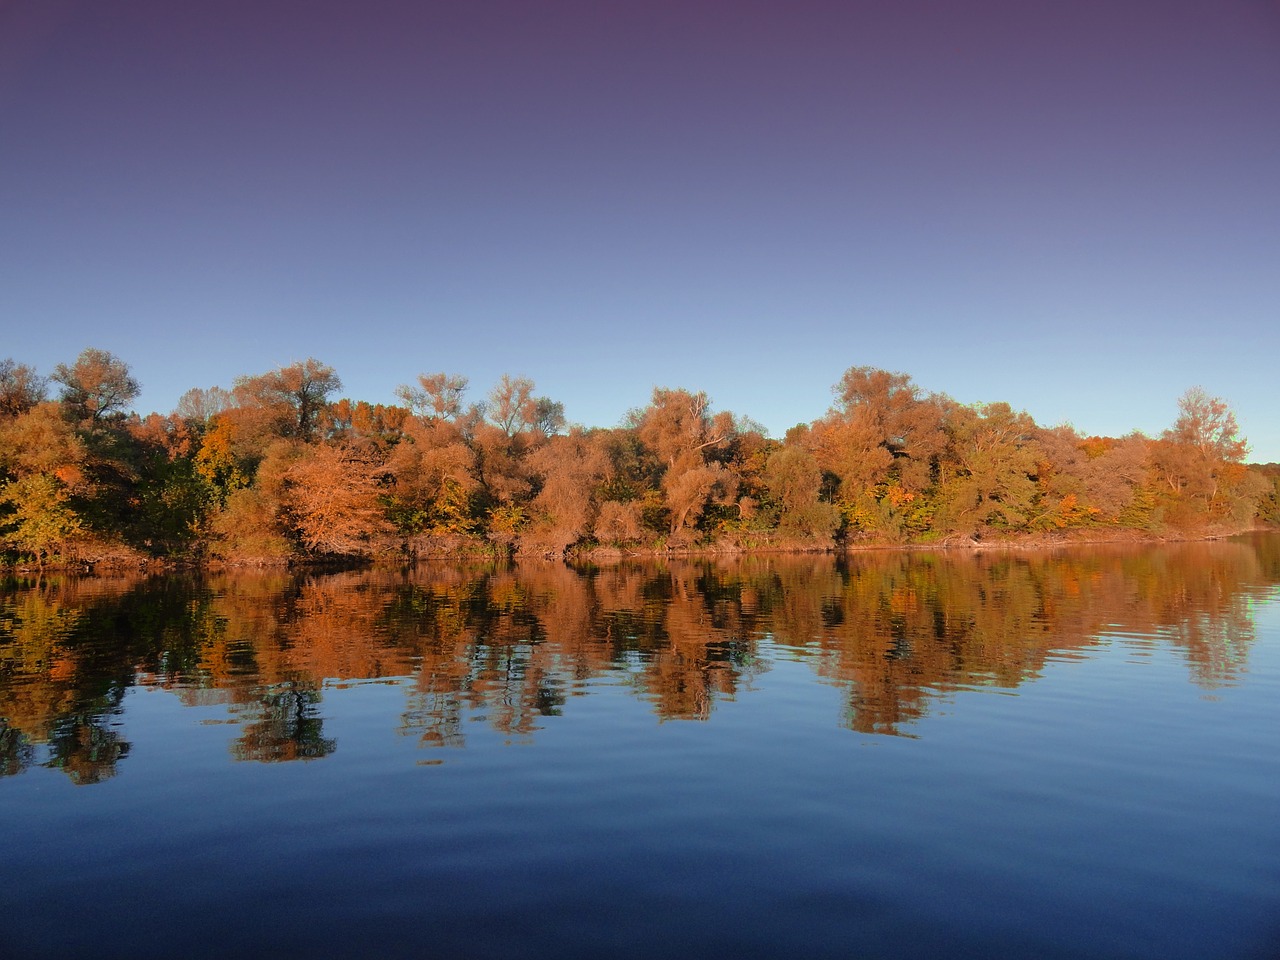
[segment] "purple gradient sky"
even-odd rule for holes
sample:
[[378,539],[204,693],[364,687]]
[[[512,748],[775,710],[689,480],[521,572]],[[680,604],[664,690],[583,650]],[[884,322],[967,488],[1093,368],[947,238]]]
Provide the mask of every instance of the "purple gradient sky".
[[774,435],[824,414],[842,371],[862,363],[910,373],[922,387],[965,401],[1006,400],[1048,425],[1068,421],[1085,433],[1159,432],[1174,421],[1177,397],[1194,384],[1231,401],[1258,460],[1280,461],[1280,5],[1274,0],[1017,0],[854,2],[432,2],[0,0],[0,353],[48,371],[90,345],[116,352],[144,383],[139,412],[171,410],[182,392],[314,356],[336,367],[351,397],[390,402],[395,386],[438,369],[470,376],[475,400],[504,372],[528,376],[584,425],[614,425],[658,385],[707,390],[715,406],[759,419]]

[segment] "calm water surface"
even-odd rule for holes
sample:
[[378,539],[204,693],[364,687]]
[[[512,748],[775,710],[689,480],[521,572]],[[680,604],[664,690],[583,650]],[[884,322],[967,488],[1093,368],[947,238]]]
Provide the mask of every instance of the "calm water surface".
[[0,594],[0,957],[807,957],[1276,958],[1280,947],[1280,535],[1159,547],[1098,547],[1043,554],[872,553],[850,557],[638,564],[579,571],[552,564],[483,567],[429,566],[406,572],[10,580]]

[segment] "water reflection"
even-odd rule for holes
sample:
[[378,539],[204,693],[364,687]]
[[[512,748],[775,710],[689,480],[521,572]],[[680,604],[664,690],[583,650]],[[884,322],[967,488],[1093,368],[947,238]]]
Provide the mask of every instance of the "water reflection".
[[340,746],[324,729],[324,690],[349,680],[394,681],[405,696],[400,730],[429,747],[462,747],[472,720],[515,739],[532,737],[547,717],[573,711],[572,700],[600,684],[628,687],[662,719],[709,719],[718,701],[736,697],[780,657],[808,662],[818,676],[847,690],[847,725],[862,733],[901,734],[954,690],[982,686],[1012,689],[1037,677],[1050,659],[1074,656],[1098,643],[1170,643],[1182,652],[1192,682],[1209,689],[1238,682],[1255,636],[1251,606],[1280,580],[1280,537],[1269,535],[1231,542],[1077,549],[1055,553],[866,552],[846,559],[757,557],[718,561],[629,564],[582,571],[544,563],[319,574],[270,573],[126,579],[53,577],[11,582],[0,596],[0,776],[38,765],[60,768],[78,785],[110,778],[130,748],[118,726],[124,695],[133,686],[165,687],[191,707],[222,705],[241,729],[231,748],[236,759],[272,762],[323,758]]

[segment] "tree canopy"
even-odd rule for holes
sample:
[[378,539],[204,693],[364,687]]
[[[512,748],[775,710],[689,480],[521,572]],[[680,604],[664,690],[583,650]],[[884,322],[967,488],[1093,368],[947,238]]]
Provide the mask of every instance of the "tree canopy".
[[[1228,402],[1194,387],[1179,400],[1177,419],[1160,436],[1085,437],[1066,425],[1044,427],[1005,401],[966,405],[919,388],[907,374],[852,366],[833,388],[834,404],[825,414],[775,440],[747,416],[716,410],[704,391],[660,386],[617,427],[588,429],[567,424],[562,403],[538,394],[532,379],[504,374],[480,400],[468,401],[466,376],[425,372],[395,392],[404,405],[384,405],[338,396],[343,384],[334,368],[313,358],[235,380],[231,387],[191,388],[170,415],[130,413],[140,389],[127,364],[107,351],[90,348],[46,377],[14,359],[0,361],[0,549],[10,562],[149,557],[256,562],[505,552],[559,556],[576,550],[825,549],[860,543],[949,543],[1033,536],[1106,536],[1118,530],[1177,536],[1221,533],[1280,518],[1280,474],[1244,464],[1248,448]],[[46,400],[49,382],[59,386],[57,400]]]

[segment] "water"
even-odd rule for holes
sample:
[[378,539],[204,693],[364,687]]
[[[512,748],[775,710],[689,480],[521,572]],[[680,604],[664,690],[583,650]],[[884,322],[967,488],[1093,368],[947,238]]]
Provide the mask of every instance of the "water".
[[432,566],[407,572],[18,581],[0,597],[0,818],[0,955],[20,957],[688,957],[929,957],[1274,958],[1280,951],[1280,536],[1226,542],[1017,554],[874,553],[851,557],[633,564],[582,572],[551,564],[487,567]]

